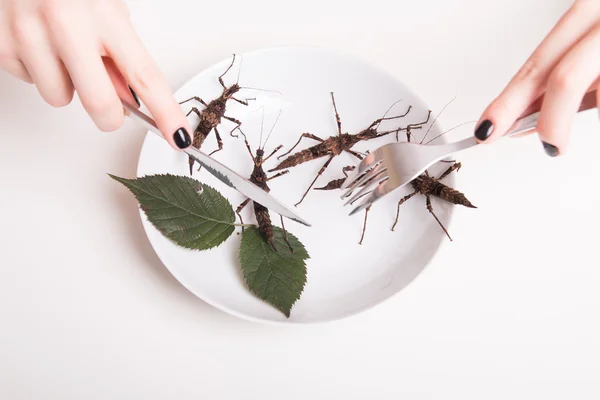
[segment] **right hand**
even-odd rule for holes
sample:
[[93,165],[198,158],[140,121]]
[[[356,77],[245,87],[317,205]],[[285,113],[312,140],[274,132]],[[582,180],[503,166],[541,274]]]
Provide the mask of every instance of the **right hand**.
[[596,89],[596,95],[600,104],[600,63],[600,0],[576,0],[499,95],[488,106],[480,118],[475,134],[478,142],[492,143],[507,132],[517,119],[540,107],[540,114],[536,129],[545,151],[550,156],[555,157],[566,153],[569,142],[571,126],[584,96]]
[[131,25],[127,6],[120,0],[0,0],[0,67],[17,78],[35,85],[43,99],[52,106],[61,107],[70,103],[76,91],[84,107],[99,129],[106,132],[118,129],[123,123],[125,113],[120,99],[140,105],[136,95],[143,101],[153,116],[159,129],[172,147],[177,150],[188,147],[191,143],[189,124],[161,72],[145,48]]

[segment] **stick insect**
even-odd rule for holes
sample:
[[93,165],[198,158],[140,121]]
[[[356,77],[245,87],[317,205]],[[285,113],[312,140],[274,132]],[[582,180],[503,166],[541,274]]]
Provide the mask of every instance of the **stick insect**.
[[[391,230],[394,231],[399,219],[400,206],[417,194],[421,194],[426,197],[426,205],[427,209],[435,219],[448,237],[452,242],[452,239],[447,230],[435,214],[431,202],[431,195],[451,203],[471,208],[476,208],[466,197],[464,194],[455,189],[449,187],[440,181],[446,177],[454,171],[458,171],[461,167],[461,163],[454,161],[440,161],[453,163],[448,169],[437,178],[431,176],[427,170],[425,172],[410,182],[413,192],[403,197],[399,202],[397,208],[397,214]],[[428,144],[445,134],[457,128],[466,124],[466,123],[461,124],[442,133],[427,142],[425,140],[435,122],[447,106],[447,104],[440,112],[431,125],[421,140],[419,144]],[[339,178],[331,181],[324,186],[319,188],[315,188],[315,190],[332,190],[339,189],[345,180],[345,178]],[[422,124],[413,124],[398,130],[397,134],[401,131],[406,131],[407,141],[411,141],[412,134],[411,130],[428,122],[426,121]],[[370,206],[365,209],[365,216],[361,238],[359,244],[362,244],[365,233],[368,213],[371,207]],[[354,170],[356,166],[346,166],[342,171],[345,177],[347,177],[347,172]],[[353,201],[355,202],[370,193],[369,191]],[[368,185],[371,182],[367,181],[362,186]],[[431,112],[429,112],[427,121]]]
[[[395,220],[391,229],[393,232],[399,220],[400,207],[407,201],[414,196],[418,194],[425,196],[426,200],[426,208],[438,223],[451,242],[452,239],[446,228],[435,214],[431,202],[431,196],[433,196],[450,203],[470,208],[476,208],[463,193],[442,183],[443,179],[455,171],[458,172],[462,165],[462,163],[454,161],[441,161],[453,163],[450,167],[437,178],[431,176],[427,170],[409,183],[412,187],[413,191],[399,200],[397,207],[397,212]],[[449,131],[446,131],[430,141],[424,144],[427,144]],[[410,141],[410,136],[407,135],[407,141]],[[423,144],[425,137],[419,142]]]
[[[234,53],[231,65],[217,78],[223,90],[220,96],[208,103],[198,96],[194,96],[179,103],[181,105],[193,100],[202,104],[205,108],[201,111],[196,107],[192,107],[186,115],[187,117],[193,112],[201,119],[194,130],[192,146],[197,149],[199,149],[213,129],[215,132],[218,148],[209,154],[209,156],[223,149],[223,142],[217,127],[224,119],[228,120],[236,125],[230,132],[230,136],[238,137],[232,134],[236,130],[241,130],[242,122],[235,118],[231,117],[225,115],[227,100],[232,100],[248,107],[248,100],[255,100],[255,98],[249,98],[241,100],[233,96],[242,89],[247,89],[260,90],[253,88],[239,86],[239,80],[241,69],[241,64],[236,83],[228,87],[224,84],[223,77],[227,74],[234,64],[236,56]],[[194,162],[193,158],[189,156],[189,161],[190,175],[192,175]]]
[[[312,182],[303,195],[299,202],[294,205],[297,206],[302,202],[319,177],[324,173],[334,158],[343,152],[347,152],[362,161],[363,156],[351,148],[359,142],[375,139],[397,131],[396,129],[380,132],[376,131],[384,120],[391,120],[405,117],[410,111],[413,106],[409,106],[407,111],[401,115],[390,117],[385,116],[398,101],[393,104],[386,112],[384,116],[374,121],[365,129],[356,134],[342,133],[341,120],[337,108],[333,92],[331,92],[331,96],[333,104],[338,131],[337,135],[329,137],[325,140],[311,133],[303,133],[295,145],[287,152],[277,158],[280,159],[293,151],[305,137],[320,142],[313,146],[293,154],[288,157],[275,167],[268,171],[271,172],[288,168],[316,159],[327,156],[328,158],[321,168]],[[413,129],[419,129],[416,125]]]
[[[267,176],[263,168],[264,163],[272,156],[284,146],[278,145],[267,157],[264,157],[264,149],[279,118],[281,110],[271,130],[264,143],[261,145],[262,140],[264,116],[264,107],[263,109],[263,117],[261,123],[261,129],[259,145],[256,151],[256,155],[254,155],[244,132],[240,130],[244,138],[245,145],[253,161],[254,166],[251,174],[249,180],[267,192],[270,192],[267,182],[290,172],[288,170],[281,171],[270,177]],[[258,224],[258,228],[265,238],[275,251],[277,251],[275,244],[272,226],[273,227],[268,209],[262,205],[253,201],[254,213]],[[237,207],[236,212],[242,225],[243,223],[241,212],[251,199],[248,198]],[[288,240],[282,216],[280,216],[284,237],[291,251],[294,251]]]

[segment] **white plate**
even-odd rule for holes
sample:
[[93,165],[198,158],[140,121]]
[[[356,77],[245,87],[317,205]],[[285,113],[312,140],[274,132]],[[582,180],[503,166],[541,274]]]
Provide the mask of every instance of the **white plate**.
[[[164,237],[141,215],[148,238],[163,263],[181,284],[204,301],[230,314],[253,321],[276,323],[308,323],[329,321],[352,315],[378,304],[401,290],[415,278],[433,258],[442,242],[448,239],[428,211],[424,196],[416,196],[402,206],[398,225],[391,231],[399,198],[410,192],[408,188],[391,194],[374,205],[369,214],[364,243],[359,245],[364,218],[363,212],[349,218],[350,207],[343,207],[339,191],[311,191],[297,209],[313,225],[309,228],[286,219],[285,227],[303,242],[311,257],[307,262],[307,284],[300,300],[294,305],[289,319],[273,307],[257,298],[245,287],[237,259],[241,236],[234,234],[218,248],[200,252],[180,248]],[[356,57],[313,47],[281,47],[237,55],[235,65],[224,78],[225,85],[236,82],[241,61],[240,86],[277,90],[282,93],[250,90],[242,90],[237,97],[257,97],[248,108],[233,101],[227,103],[226,115],[240,119],[253,149],[259,144],[261,118],[264,109],[264,140],[281,109],[282,113],[265,150],[267,154],[279,144],[285,145],[278,155],[290,150],[303,132],[310,132],[322,138],[337,134],[337,129],[330,92],[334,93],[344,132],[356,133],[384,114],[394,102],[404,99],[393,107],[388,115],[400,115],[412,104],[412,109],[406,118],[383,124],[382,129],[424,121],[429,108],[407,86]],[[144,143],[138,165],[138,176],[161,173],[188,175],[187,155],[172,150],[161,138],[149,132]],[[326,159],[322,158],[296,166],[286,175],[269,182],[273,194],[291,206],[298,201]],[[208,102],[223,91],[217,79],[231,63],[232,58],[227,58],[191,79],[175,93],[179,102],[196,94]],[[242,140],[228,136],[234,124],[224,121],[219,127],[225,148],[213,156],[249,178],[252,162]],[[357,164],[357,159],[346,153],[336,157],[314,186],[319,188],[332,179],[342,177],[342,166]],[[194,177],[218,189],[236,207],[244,200],[242,195],[226,187],[205,171],[194,172]],[[433,198],[433,207],[438,217],[449,230],[452,205]],[[353,148],[360,151],[371,150],[396,139],[393,134],[367,142],[361,142]],[[216,149],[216,140],[213,131],[201,149],[207,152]],[[243,212],[244,222],[255,222],[249,206]],[[434,120],[434,111],[424,130],[414,132],[418,141]],[[441,131],[436,122],[429,133],[428,138],[436,137]],[[296,151],[315,144],[311,139],[304,139]],[[441,164],[429,170],[438,176],[447,164]],[[273,157],[267,163],[267,169],[276,166],[277,159]],[[443,182],[454,186],[454,173]],[[182,106],[186,112],[194,104],[188,103]],[[275,214],[271,219],[279,226],[279,217]],[[189,118],[193,126],[197,120],[192,114]],[[443,142],[444,136],[435,142]]]

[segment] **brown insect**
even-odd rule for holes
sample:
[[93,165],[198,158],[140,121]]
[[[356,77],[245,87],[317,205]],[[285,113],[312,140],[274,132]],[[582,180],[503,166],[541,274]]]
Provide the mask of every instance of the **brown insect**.
[[[233,122],[236,126],[231,130],[230,136],[238,137],[232,134],[236,130],[241,130],[242,123],[238,119],[231,117],[225,115],[226,109],[226,104],[228,100],[232,100],[244,105],[249,105],[248,100],[255,100],[255,98],[249,98],[241,100],[233,96],[242,89],[246,89],[261,90],[248,87],[243,87],[239,85],[239,72],[241,72],[241,67],[238,73],[237,82],[229,87],[224,85],[223,78],[229,71],[235,62],[236,55],[234,53],[232,61],[228,68],[218,78],[219,83],[223,87],[223,91],[220,96],[208,103],[198,96],[194,96],[179,103],[182,104],[194,100],[206,107],[201,111],[193,106],[186,116],[188,116],[193,112],[201,119],[194,130],[192,146],[199,149],[213,129],[215,132],[218,148],[209,154],[209,156],[223,149],[223,142],[217,127],[223,119]],[[193,168],[194,162],[193,158],[189,157],[190,176],[193,172]]]
[[414,190],[413,192],[405,196],[398,202],[398,206],[396,218],[391,230],[393,231],[398,221],[400,209],[401,205],[417,194],[425,195],[426,199],[426,205],[427,209],[435,219],[451,241],[453,241],[447,230],[435,214],[432,207],[431,200],[431,195],[454,204],[472,208],[476,208],[466,197],[463,193],[444,184],[440,181],[454,171],[458,171],[461,167],[461,162],[454,162],[448,169],[437,178],[432,177],[427,171],[422,174],[411,182],[411,185]]
[[[397,224],[399,218],[400,206],[417,194],[425,195],[426,199],[426,205],[427,209],[435,219],[451,241],[453,241],[447,230],[435,214],[432,207],[431,200],[431,195],[448,202],[459,205],[471,208],[476,208],[466,197],[463,193],[444,184],[440,181],[454,171],[458,171],[461,167],[461,163],[454,161],[440,161],[453,163],[448,169],[437,178],[432,177],[427,170],[410,183],[414,191],[400,199],[397,208],[397,214],[393,225],[391,229],[393,231]],[[330,190],[339,189],[345,180],[345,178],[340,178],[331,181],[321,188],[315,188],[315,190]],[[406,131],[407,141],[410,142],[412,135],[411,130],[422,127],[427,121],[424,123],[408,125],[407,127],[400,130]],[[367,218],[368,213],[371,207],[365,208],[365,216],[361,238],[359,244],[362,244],[366,228]],[[424,144],[427,144],[456,128],[465,124],[461,124],[437,136]],[[355,166],[348,166],[343,168],[343,174],[347,178],[347,172],[355,169]],[[419,143],[423,144],[431,128],[432,124]],[[368,192],[353,201],[355,202],[371,192]],[[366,181],[362,186],[368,185],[370,181]],[[431,113],[429,110],[428,121]]]
[[[462,165],[460,162],[443,160],[444,163],[453,163],[450,167],[437,178],[433,177],[426,171],[410,182],[413,192],[405,196],[399,200],[397,208],[397,214],[393,225],[391,229],[393,231],[398,222],[400,209],[401,205],[417,194],[425,195],[427,211],[433,216],[447,236],[451,242],[452,240],[446,228],[441,222],[434,212],[431,202],[431,195],[445,201],[457,205],[461,205],[470,208],[477,208],[467,198],[463,193],[440,182],[451,173],[460,169]],[[453,130],[470,122],[467,122],[456,126],[440,134],[427,142],[425,140],[435,121],[435,119],[421,140],[419,144],[428,144],[445,134]],[[448,103],[440,112],[436,118],[437,119],[450,103]],[[407,141],[411,142],[411,135],[407,131]]]
[[[387,113],[397,102],[390,107],[384,116],[374,121],[365,129],[356,134],[342,133],[341,122],[335,101],[333,91],[331,94],[338,130],[338,135],[323,139],[310,133],[303,133],[296,144],[287,152],[278,157],[278,160],[290,153],[301,142],[303,138],[310,138],[320,143],[293,154],[288,157],[275,167],[268,171],[271,172],[288,168],[316,159],[327,156],[328,158],[321,168],[312,182],[298,203],[294,204],[297,206],[302,202],[319,177],[323,174],[334,158],[345,151],[362,161],[363,156],[359,153],[352,150],[353,146],[360,142],[382,137],[393,132],[398,132],[399,129],[378,132],[377,130],[382,121],[405,117],[410,111],[413,106],[409,106],[405,114],[391,117],[386,117]],[[414,126],[410,129],[418,129],[420,126]]]
[[[240,130],[244,138],[246,147],[253,161],[254,166],[251,174],[249,180],[267,192],[270,192],[267,182],[290,172],[287,170],[282,171],[270,177],[267,176],[263,168],[264,163],[272,156],[284,146],[278,145],[268,156],[264,157],[264,149],[266,144],[279,117],[279,115],[264,144],[256,149],[256,155],[254,155],[245,134]],[[271,218],[268,209],[262,205],[253,201],[254,211],[259,230],[263,235],[269,244],[277,251],[274,240]],[[240,223],[243,224],[241,212],[245,206],[249,203],[250,199],[248,198],[237,207],[236,212],[240,220]],[[285,240],[293,253],[293,249],[287,238],[285,227],[283,221],[283,217],[280,217]],[[262,123],[261,126],[261,137],[259,143],[262,142]]]

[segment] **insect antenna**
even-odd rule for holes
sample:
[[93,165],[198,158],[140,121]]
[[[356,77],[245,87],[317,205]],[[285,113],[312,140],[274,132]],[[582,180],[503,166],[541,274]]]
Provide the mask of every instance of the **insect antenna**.
[[[240,89],[244,89],[261,91],[270,92],[275,92],[281,95],[281,92],[280,92],[276,90],[270,90],[257,88],[245,86],[240,86]],[[243,58],[240,58],[240,63],[238,71],[237,79],[236,84],[240,85],[239,84],[241,73],[242,68]]]
[[[398,100],[391,105],[384,114],[378,121],[379,121],[376,125],[375,129],[377,129],[381,123],[383,121],[387,119],[386,117],[387,115],[395,105],[404,100],[405,99],[401,99],[399,100]],[[393,118],[395,118],[394,116]]]
[[243,64],[243,58],[241,58],[240,61],[240,65],[238,70],[238,74],[236,84],[239,84],[241,72],[242,62]]
[[429,133],[431,129],[439,117],[443,112],[456,98],[458,94],[456,94],[453,99],[450,100],[442,109],[434,119],[431,124],[429,128],[423,137],[420,144],[422,144],[425,139]]
[[236,54],[233,54],[233,58],[231,63],[227,69],[218,77],[218,79],[223,88],[227,88],[226,87],[223,81],[223,77],[227,74],[230,69],[231,69],[235,62]]
[[264,150],[269,139],[279,119],[282,112],[282,110],[280,110],[276,119],[265,141],[263,145],[262,144],[262,149]]
[[262,111],[261,126],[259,142],[259,148],[261,148],[262,138],[263,134],[264,118],[264,106],[262,106]]
[[478,121],[469,121],[455,126],[436,136],[425,143],[424,144],[426,145],[432,142],[438,138],[451,131],[465,125],[473,123],[475,123]]
[[252,87],[242,86],[240,86],[240,89],[256,90],[257,91],[270,92],[277,93],[281,95],[283,94],[279,91],[275,90],[264,89]]

